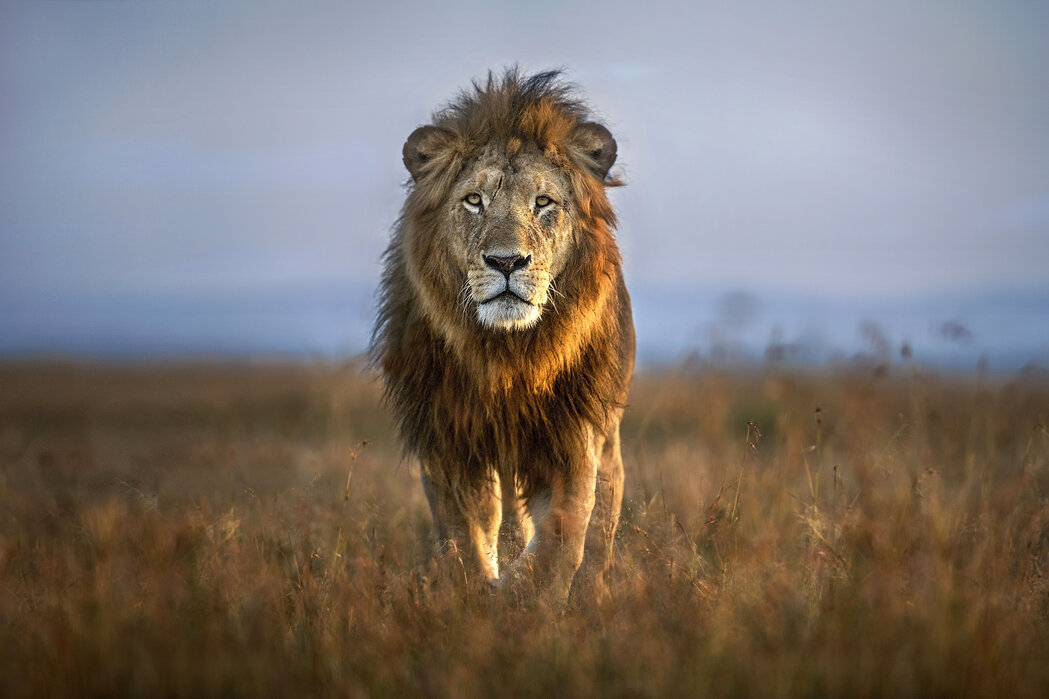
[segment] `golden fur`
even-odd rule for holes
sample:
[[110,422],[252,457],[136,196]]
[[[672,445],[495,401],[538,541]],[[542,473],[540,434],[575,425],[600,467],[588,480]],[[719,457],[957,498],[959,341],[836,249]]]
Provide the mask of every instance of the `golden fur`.
[[431,506],[440,547],[457,549],[472,576],[494,582],[499,574],[497,533],[501,519],[515,520],[526,539],[536,527],[525,553],[501,580],[515,584],[528,580],[563,597],[586,551],[587,580],[599,586],[609,560],[623,492],[618,426],[633,368],[634,338],[630,301],[623,280],[620,255],[611,230],[617,221],[604,189],[619,183],[607,174],[616,157],[616,143],[606,128],[589,120],[588,112],[554,71],[525,77],[512,70],[464,92],[408,138],[402,155],[414,181],[386,253],[372,353],[380,368],[405,447],[421,459],[423,484]]

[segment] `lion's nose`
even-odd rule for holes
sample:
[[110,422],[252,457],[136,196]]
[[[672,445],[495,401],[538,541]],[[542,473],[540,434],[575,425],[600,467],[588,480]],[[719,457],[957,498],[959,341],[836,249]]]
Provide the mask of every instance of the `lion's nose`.
[[482,258],[488,266],[499,271],[508,278],[514,272],[527,266],[531,260],[531,255],[523,256],[519,254],[513,254],[508,256],[486,255]]

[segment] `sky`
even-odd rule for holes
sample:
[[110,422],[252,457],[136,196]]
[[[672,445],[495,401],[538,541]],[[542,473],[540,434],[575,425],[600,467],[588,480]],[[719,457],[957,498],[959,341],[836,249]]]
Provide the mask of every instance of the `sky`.
[[[1013,363],[1049,356],[1049,5],[1017,2],[754,2],[722,3],[528,2],[37,2],[0,0],[0,353],[286,352],[327,356],[360,352],[367,340],[381,253],[404,196],[406,179],[399,151],[407,135],[470,80],[515,63],[527,70],[563,67],[619,141],[618,171],[628,184],[612,193],[644,357],[712,352],[720,338],[754,347],[778,340],[848,353],[871,350],[861,324],[875,321],[889,338],[941,356],[957,350],[1011,357]],[[746,319],[725,317],[742,295],[750,300]],[[966,326],[962,337],[942,331],[951,322]]]

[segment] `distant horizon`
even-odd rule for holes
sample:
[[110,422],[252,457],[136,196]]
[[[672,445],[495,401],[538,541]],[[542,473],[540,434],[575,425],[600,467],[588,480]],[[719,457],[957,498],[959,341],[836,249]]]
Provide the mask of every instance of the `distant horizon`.
[[[691,356],[714,361],[766,362],[771,354],[777,363],[816,366],[860,360],[869,363],[906,363],[899,355],[905,343],[917,364],[953,369],[977,369],[983,361],[992,371],[1016,371],[1030,365],[1049,368],[1049,291],[999,290],[987,292],[946,292],[863,300],[819,297],[804,293],[678,288],[672,284],[659,288],[641,284],[632,289],[640,366],[672,366]],[[86,294],[75,300],[34,301],[0,300],[0,360],[40,356],[118,360],[212,356],[232,359],[262,356],[333,359],[353,357],[365,353],[373,321],[374,289],[363,282],[343,281],[195,293],[191,290],[136,295]]]

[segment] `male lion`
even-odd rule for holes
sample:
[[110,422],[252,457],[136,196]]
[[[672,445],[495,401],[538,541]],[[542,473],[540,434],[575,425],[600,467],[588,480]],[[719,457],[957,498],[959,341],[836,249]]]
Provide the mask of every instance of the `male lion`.
[[[402,158],[414,181],[386,253],[372,353],[382,372],[404,445],[421,460],[421,477],[442,551],[455,551],[472,580],[538,588],[564,601],[582,564],[577,586],[603,592],[622,500],[623,470],[618,428],[633,368],[635,342],[630,301],[623,279],[620,254],[611,230],[617,221],[604,189],[619,183],[608,175],[617,153],[617,143],[605,127],[590,120],[586,109],[554,71],[524,77],[514,68],[462,94],[406,139]],[[504,513],[528,547],[499,579],[499,532]],[[504,558],[512,554],[513,539],[503,538]]]

